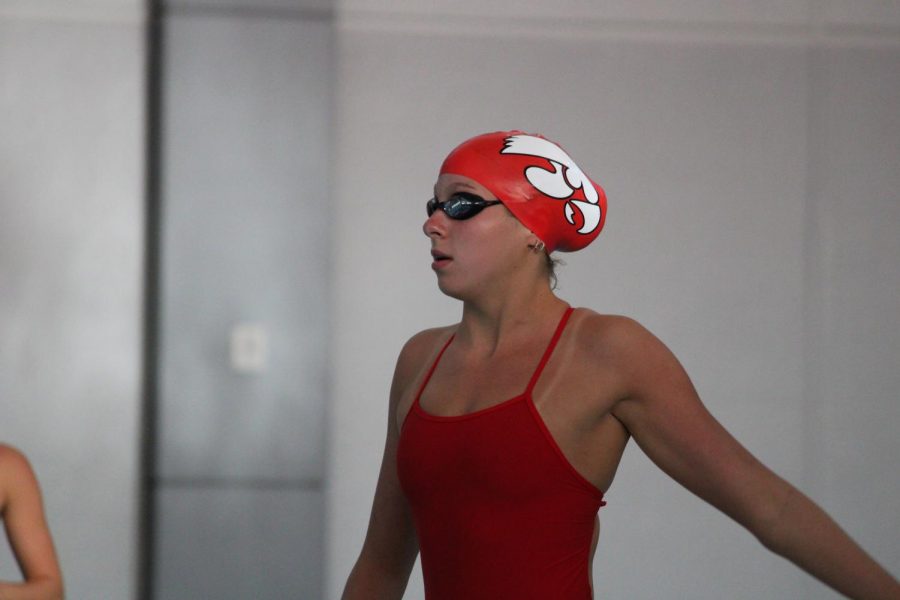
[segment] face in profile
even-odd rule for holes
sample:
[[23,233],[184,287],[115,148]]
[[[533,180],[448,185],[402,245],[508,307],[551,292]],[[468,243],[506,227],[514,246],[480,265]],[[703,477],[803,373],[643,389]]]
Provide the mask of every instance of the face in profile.
[[493,283],[501,281],[515,271],[527,254],[529,231],[501,204],[485,204],[480,201],[497,201],[496,197],[485,186],[467,177],[451,174],[441,174],[434,187],[436,206],[423,225],[423,232],[431,240],[432,268],[436,273],[440,290],[453,298],[463,299]]

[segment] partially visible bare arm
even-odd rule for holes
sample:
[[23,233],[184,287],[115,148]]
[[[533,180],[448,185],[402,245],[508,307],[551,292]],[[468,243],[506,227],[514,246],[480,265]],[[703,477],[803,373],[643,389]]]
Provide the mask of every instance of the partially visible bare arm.
[[45,518],[39,484],[25,456],[11,447],[0,445],[0,510],[8,540],[22,572],[25,581],[18,583],[0,581],[0,600],[55,600],[63,598],[63,587],[61,573],[48,526]]
[[656,338],[636,322],[622,318],[608,335],[618,369],[630,394],[616,404],[612,412],[628,429],[638,444],[653,462],[679,483],[747,528],[768,548],[790,560],[824,583],[851,598],[863,600],[900,600],[900,584],[870,557],[815,503],[763,465],[732,437],[704,407],[686,373],[672,353]]
[[396,456],[399,433],[396,418],[398,403],[420,369],[424,358],[432,351],[438,330],[428,330],[413,337],[405,345],[398,359],[390,392],[386,441],[367,532],[360,555],[347,580],[341,600],[401,600],[408,583],[408,579],[419,550],[418,543],[409,506],[399,482],[396,466]]

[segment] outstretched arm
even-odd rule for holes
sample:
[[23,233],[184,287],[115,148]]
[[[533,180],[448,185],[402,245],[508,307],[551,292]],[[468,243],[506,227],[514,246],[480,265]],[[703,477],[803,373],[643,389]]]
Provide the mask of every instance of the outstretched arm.
[[0,445],[0,510],[9,542],[25,580],[20,583],[0,581],[0,600],[57,600],[63,597],[62,577],[45,517],[38,482],[25,456],[13,448]]
[[895,600],[900,598],[900,584],[870,557],[816,504],[757,460],[726,431],[704,407],[687,375],[675,357],[660,341],[634,321],[624,319],[612,334],[616,366],[625,379],[629,395],[615,406],[613,413],[625,426],[649,458],[676,481],[747,528],[768,548],[793,562],[824,583],[851,598],[870,600]]

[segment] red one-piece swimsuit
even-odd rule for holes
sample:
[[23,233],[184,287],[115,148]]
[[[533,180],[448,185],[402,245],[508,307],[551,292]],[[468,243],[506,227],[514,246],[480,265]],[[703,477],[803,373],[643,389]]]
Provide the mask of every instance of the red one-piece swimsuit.
[[562,453],[533,403],[532,391],[574,309],[568,307],[523,394],[473,413],[456,416],[437,416],[425,412],[419,404],[420,396],[453,336],[447,341],[422,383],[402,426],[397,453],[397,469],[401,485],[411,507],[420,548],[426,600],[591,600],[589,557],[596,513],[605,504],[602,492],[575,470]]

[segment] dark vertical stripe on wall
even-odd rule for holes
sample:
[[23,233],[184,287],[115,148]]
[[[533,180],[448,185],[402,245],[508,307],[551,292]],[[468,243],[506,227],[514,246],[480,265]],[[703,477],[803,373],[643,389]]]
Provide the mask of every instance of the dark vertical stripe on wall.
[[162,0],[147,0],[147,12],[145,50],[145,86],[146,94],[145,117],[145,218],[143,340],[142,374],[141,457],[139,501],[139,519],[137,591],[136,597],[140,600],[152,600],[154,593],[153,559],[155,548],[155,492],[158,380],[160,257],[160,229],[162,206],[160,190],[161,174],[162,60],[163,13]]

